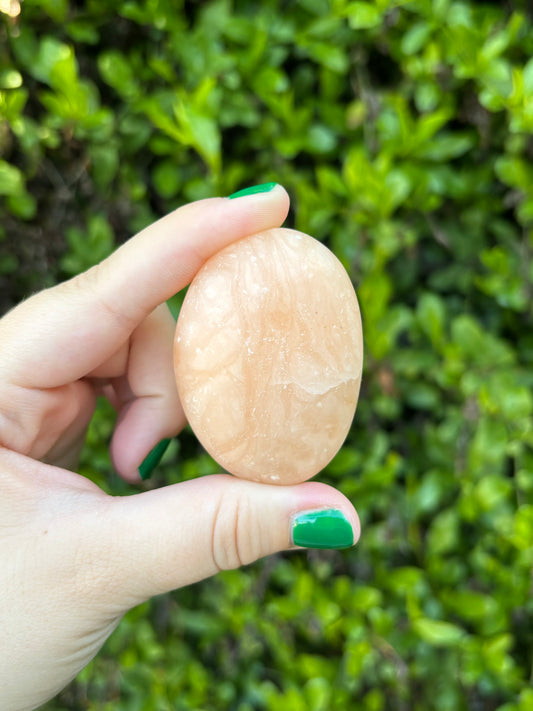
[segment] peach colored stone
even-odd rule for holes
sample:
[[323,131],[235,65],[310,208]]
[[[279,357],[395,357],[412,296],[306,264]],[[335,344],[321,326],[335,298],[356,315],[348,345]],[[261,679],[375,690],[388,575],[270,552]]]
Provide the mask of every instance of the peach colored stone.
[[363,355],[361,320],[355,292],[346,271],[330,250],[309,235],[282,228],[262,232],[230,245],[207,261],[192,281],[183,304],[176,331],[174,358],[179,394],[190,425],[203,446],[222,467],[238,477],[269,483],[290,484],[301,482],[317,474],[336,454],[350,429],[359,393]]

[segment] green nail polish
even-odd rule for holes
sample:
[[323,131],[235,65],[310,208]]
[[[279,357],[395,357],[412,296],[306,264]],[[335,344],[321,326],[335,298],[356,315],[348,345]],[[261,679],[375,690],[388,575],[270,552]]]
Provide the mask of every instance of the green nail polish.
[[139,472],[142,479],[145,480],[149,478],[163,456],[171,440],[169,439],[163,439],[150,451],[139,467]]
[[330,509],[325,509],[300,513],[293,520],[292,536],[294,545],[308,548],[325,549],[339,549],[351,547],[354,543],[354,535],[352,526],[340,510]]
[[277,184],[276,182],[270,182],[253,186],[240,190],[230,195],[228,199],[232,199],[252,195],[256,194],[269,192],[275,188]]

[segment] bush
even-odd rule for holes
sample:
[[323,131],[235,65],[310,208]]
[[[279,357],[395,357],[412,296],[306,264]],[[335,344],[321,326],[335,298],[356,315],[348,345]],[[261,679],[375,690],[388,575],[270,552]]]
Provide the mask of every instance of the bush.
[[[365,373],[358,413],[346,444],[320,478],[340,488],[356,505],[364,527],[361,541],[353,551],[283,554],[155,600],[131,612],[90,667],[46,710],[343,710],[527,711],[532,709],[533,561],[533,342],[531,304],[533,289],[533,31],[529,2],[484,3],[464,0],[316,0],[248,2],[224,0],[85,0],[25,0],[20,17],[3,16],[0,32],[0,223],[2,307],[7,308],[32,290],[85,269],[138,229],[184,202],[272,180],[284,183],[293,198],[289,224],[327,242],[349,270],[360,298],[365,330]],[[91,428],[80,471],[117,494],[129,491],[110,473],[106,445],[112,425],[112,414],[102,405]],[[217,468],[187,432],[168,451],[152,487],[210,473]]]

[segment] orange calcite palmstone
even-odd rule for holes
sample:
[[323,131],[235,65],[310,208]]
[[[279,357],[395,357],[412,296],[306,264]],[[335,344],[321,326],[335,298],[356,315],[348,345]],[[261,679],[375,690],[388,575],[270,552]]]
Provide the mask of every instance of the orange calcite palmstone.
[[357,299],[347,272],[331,251],[312,237],[292,230],[280,228],[258,233],[228,246],[207,261],[195,277],[184,300],[176,330],[174,359],[179,395],[191,427],[206,450],[225,469],[238,477],[267,483],[292,484],[307,480],[324,468],[341,447],[351,425],[359,395],[363,355],[361,319]]

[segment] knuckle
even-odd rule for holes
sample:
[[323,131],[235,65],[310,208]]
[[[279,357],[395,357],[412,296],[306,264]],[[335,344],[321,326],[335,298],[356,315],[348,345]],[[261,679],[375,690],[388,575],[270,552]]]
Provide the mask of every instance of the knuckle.
[[246,496],[234,497],[223,495],[214,514],[212,545],[212,558],[218,570],[229,570],[249,564],[258,557],[256,538],[254,531],[255,525],[251,502]]
[[73,296],[87,294],[95,294],[98,292],[98,288],[101,278],[102,266],[97,264],[82,272],[65,282],[59,286],[72,293]]
[[109,260],[104,260],[79,274],[64,285],[75,295],[85,298],[89,295],[96,303],[104,316],[117,323],[122,328],[126,326],[131,330],[138,324],[138,314],[130,313],[130,309],[125,309],[124,304],[109,297],[106,285],[114,282]]

